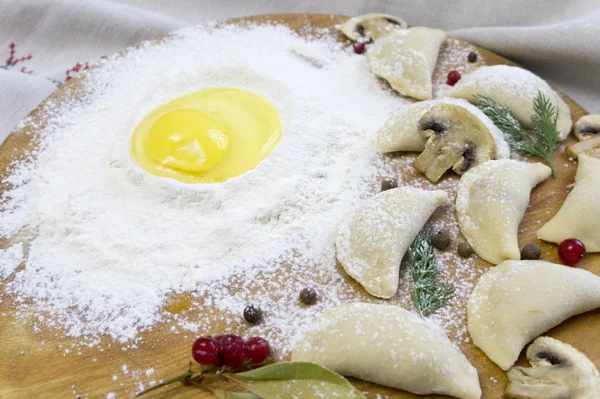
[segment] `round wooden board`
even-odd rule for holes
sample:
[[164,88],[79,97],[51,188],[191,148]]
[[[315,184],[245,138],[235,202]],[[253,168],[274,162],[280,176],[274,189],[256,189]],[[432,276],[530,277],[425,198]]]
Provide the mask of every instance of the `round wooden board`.
[[[169,323],[163,323],[141,334],[143,340],[136,349],[123,351],[120,345],[107,339],[102,340],[103,351],[93,348],[80,349],[65,353],[77,340],[62,337],[58,340],[56,331],[35,323],[33,318],[15,318],[15,309],[27,310],[27,304],[16,304],[11,297],[0,292],[0,311],[3,317],[0,327],[0,398],[103,397],[109,392],[114,392],[119,397],[132,397],[139,389],[138,384],[167,379],[184,372],[190,359],[190,344],[195,337],[191,334],[174,334],[169,332]],[[554,159],[558,170],[558,178],[548,180],[532,191],[530,206],[522,222],[519,238],[521,244],[537,242],[542,249],[542,259],[559,263],[555,246],[536,240],[536,229],[557,213],[573,182],[577,164],[563,155],[564,147],[574,140],[571,136],[555,153]],[[553,329],[548,334],[573,345],[588,355],[596,364],[600,366],[600,347],[596,341],[596,333],[600,327],[600,309],[573,318]],[[506,381],[504,373],[490,361],[483,353],[468,342],[462,342],[461,349],[478,370],[484,398],[497,398],[502,396]],[[319,28],[330,28],[331,34],[336,34],[333,26],[344,21],[348,17],[313,14],[288,14],[239,18],[232,22],[249,21],[253,22],[276,21],[281,22],[300,32],[305,32],[308,25]],[[4,179],[10,172],[11,162],[21,157],[33,145],[32,138],[36,135],[32,122],[10,135],[0,148],[0,176]],[[188,398],[212,397],[199,389],[176,384],[150,394],[149,398],[169,397]],[[412,398],[416,395],[359,381],[353,381],[370,398]],[[166,309],[173,313],[188,312],[193,302],[198,321],[203,319],[207,310],[197,307],[188,294],[169,299]],[[59,102],[77,95],[82,78],[71,81],[50,97],[52,101]],[[475,66],[514,63],[483,49],[477,49],[481,58]],[[466,68],[466,58],[458,65],[439,62],[433,80],[440,82],[449,70]],[[461,47],[466,52],[476,48],[470,44],[450,39],[442,48],[439,59],[448,61],[450,47]],[[578,267],[600,274],[600,255],[590,254]],[[346,277],[349,291],[353,292],[354,300],[372,300],[354,281]],[[582,107],[563,95],[570,106],[574,121],[587,113]],[[441,209],[434,217],[455,224],[455,218],[451,209]],[[411,167],[396,172],[405,176],[404,181],[423,179]],[[491,266],[477,258],[476,265],[477,277]],[[32,115],[31,121],[44,124],[39,107]],[[150,376],[136,374],[129,370],[145,370],[152,368],[156,371]],[[225,326],[217,324],[211,327],[214,334],[220,333]],[[241,323],[236,328],[238,333],[244,334],[248,327]],[[277,280],[277,276],[268,276],[263,284]],[[291,279],[302,280],[302,276],[286,276]],[[411,158],[415,155],[394,155]],[[230,288],[235,291],[235,281]],[[451,176],[446,180],[457,180]],[[283,267],[281,274],[286,275]]]

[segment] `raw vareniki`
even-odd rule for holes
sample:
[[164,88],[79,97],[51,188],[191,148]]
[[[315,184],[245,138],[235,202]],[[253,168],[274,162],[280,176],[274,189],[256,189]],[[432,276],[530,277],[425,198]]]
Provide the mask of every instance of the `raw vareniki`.
[[581,269],[572,268],[543,261],[507,261],[489,270],[479,281],[469,299],[467,308],[468,328],[474,343],[495,363],[504,370],[509,369],[517,359],[523,347],[534,338],[574,315],[600,307],[600,277]]
[[447,37],[446,33],[442,30],[423,27],[413,27],[405,30],[396,30],[380,39],[376,40],[367,53],[372,72],[388,81],[393,89],[407,96],[422,100],[426,100],[432,98],[432,76],[438,57],[440,46]]
[[600,160],[583,154],[579,156],[579,164],[575,180],[575,186],[568,196],[557,214],[538,231],[538,238],[547,241],[559,243],[568,238],[577,238],[584,243],[588,252],[600,252]]
[[292,361],[307,361],[320,364],[341,374],[354,377],[419,394],[437,393],[465,399],[476,399],[481,397],[481,391],[476,370],[456,346],[452,344],[443,331],[412,313],[397,306],[355,303],[341,306],[327,314],[311,328],[293,350]]
[[446,202],[448,193],[441,191],[428,191],[410,187],[401,187],[382,192],[369,199],[346,215],[339,225],[336,240],[337,258],[347,273],[356,280],[372,295],[384,298],[391,298],[398,290],[400,265],[402,258],[418,233],[438,206]]
[[540,163],[528,163],[505,159],[507,160],[489,161],[465,173],[459,183],[456,204],[456,210],[461,231],[476,253],[483,259],[491,263],[496,264],[509,259],[520,260],[520,254],[517,236],[519,224],[527,208],[529,202],[530,192],[536,185],[550,176],[551,172],[549,167]]
[[559,140],[564,140],[570,132],[572,125],[570,108],[565,102],[545,81],[534,74],[521,68],[504,65],[483,66],[469,74],[464,75],[460,81],[446,94],[451,97],[462,98],[472,102],[477,94],[488,97],[511,110],[521,123],[526,127],[532,127],[531,118],[533,114],[534,100],[539,91],[543,93],[557,109],[558,115],[557,127],[559,131]]

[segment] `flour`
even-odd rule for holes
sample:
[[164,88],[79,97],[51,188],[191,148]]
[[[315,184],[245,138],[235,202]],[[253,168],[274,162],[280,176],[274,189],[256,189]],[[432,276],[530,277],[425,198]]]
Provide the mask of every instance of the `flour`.
[[[147,43],[122,55],[110,57],[86,75],[81,98],[44,106],[44,117],[48,122],[41,132],[39,149],[28,161],[17,164],[7,181],[14,187],[4,195],[0,220],[0,236],[11,238],[19,231],[28,250],[25,268],[16,272],[4,290],[24,300],[31,300],[43,323],[65,329],[66,335],[91,340],[106,335],[125,343],[135,339],[139,332],[165,320],[162,307],[169,294],[194,291],[219,310],[237,311],[247,304],[246,288],[233,295],[226,288],[227,279],[242,276],[250,281],[258,273],[276,270],[282,262],[316,268],[328,283],[325,307],[340,301],[343,281],[335,267],[334,236],[338,220],[359,201],[373,193],[373,183],[389,169],[375,149],[374,134],[394,108],[409,103],[384,88],[370,72],[366,60],[328,37],[304,39],[283,26],[220,27],[187,28],[159,44]],[[129,156],[130,137],[136,124],[152,110],[176,97],[210,87],[235,87],[261,94],[278,110],[284,130],[280,143],[256,169],[222,183],[189,185],[151,175],[140,168]],[[309,318],[323,308],[293,309],[294,298],[301,287],[281,283],[282,296],[290,302],[260,304],[272,315],[269,324],[284,332],[283,340],[294,335],[292,317]],[[177,329],[201,330],[202,326],[181,319]],[[12,256],[7,249],[0,257],[4,263]]]

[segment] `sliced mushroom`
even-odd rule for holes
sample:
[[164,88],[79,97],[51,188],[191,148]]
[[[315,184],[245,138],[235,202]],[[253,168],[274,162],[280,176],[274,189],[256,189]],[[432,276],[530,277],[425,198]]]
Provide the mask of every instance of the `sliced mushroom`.
[[416,169],[423,173],[433,182],[437,182],[446,171],[451,168],[459,175],[476,166],[493,158],[495,153],[495,142],[492,134],[486,125],[476,116],[463,107],[452,104],[440,104],[430,109],[419,121],[419,130],[423,137],[428,139],[424,150],[416,159],[413,164]]
[[577,142],[566,147],[566,153],[571,157],[578,158],[580,154],[585,154],[590,156],[596,158],[600,159],[600,135]]
[[340,30],[348,39],[355,41],[360,39],[366,41],[376,40],[387,35],[397,29],[406,29],[408,25],[405,21],[398,17],[392,15],[376,13],[369,13],[363,15],[351,18],[341,26]]
[[538,398],[549,399],[595,399],[600,398],[600,374],[594,365],[586,356],[570,345],[549,337],[539,337],[529,346],[526,353],[528,360],[532,367],[513,367],[508,371],[507,376],[509,381],[505,396],[522,399],[534,399]]
[[575,127],[574,133],[576,137],[580,140],[584,140],[593,137],[598,137],[600,132],[600,115],[585,115],[576,122]]

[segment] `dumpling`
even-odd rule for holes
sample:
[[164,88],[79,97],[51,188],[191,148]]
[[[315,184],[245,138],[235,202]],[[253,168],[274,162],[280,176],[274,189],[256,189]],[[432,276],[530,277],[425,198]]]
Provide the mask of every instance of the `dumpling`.
[[557,127],[559,131],[559,140],[564,140],[571,130],[572,122],[570,108],[566,103],[543,79],[524,69],[505,65],[483,66],[469,74],[464,75],[456,85],[447,92],[447,96],[461,98],[473,102],[475,93],[486,96],[508,108],[513,112],[523,126],[531,127],[531,117],[533,113],[533,104],[539,90],[557,107],[558,115]]
[[377,144],[379,151],[385,153],[399,151],[413,151],[420,152],[425,149],[426,139],[419,133],[419,121],[423,115],[436,105],[441,104],[452,104],[460,106],[468,110],[482,121],[490,131],[496,143],[496,150],[495,159],[510,158],[510,150],[503,134],[483,112],[465,100],[450,98],[438,99],[414,103],[402,108],[391,115],[382,127],[377,131]]
[[337,230],[336,242],[337,258],[347,273],[356,280],[372,295],[384,298],[391,298],[398,290],[400,262],[414,239],[436,208],[447,201],[447,193],[443,191],[428,191],[410,187],[401,187],[379,193],[364,202],[344,216]]
[[426,100],[432,98],[432,76],[437,60],[440,47],[447,36],[443,30],[421,27],[413,27],[408,29],[396,30],[390,34],[377,40],[369,50],[367,54],[372,72],[389,82],[391,87],[404,95],[421,100]]
[[557,214],[538,231],[538,238],[547,241],[559,243],[568,238],[576,238],[584,243],[587,252],[600,252],[600,159],[581,154],[578,159],[579,163],[575,180],[575,186],[564,202]]
[[549,167],[541,163],[529,163],[506,159],[495,161],[488,161],[477,167],[466,172],[462,177],[459,183],[455,208],[458,218],[460,230],[474,250],[481,258],[491,263],[496,264],[509,259],[520,259],[520,254],[517,235],[519,224],[529,204],[530,191],[538,184],[550,176],[551,172]]
[[452,344],[443,331],[429,322],[398,306],[358,303],[344,305],[328,313],[310,329],[298,343],[292,353],[292,361],[305,361],[317,363],[343,375],[355,377],[382,385],[400,389],[419,394],[437,393],[465,399],[481,398],[481,390],[476,369],[469,362],[460,350]]
[[572,268],[543,261],[506,261],[485,273],[478,282],[468,301],[467,310],[468,329],[475,345],[481,349],[491,360],[504,370],[509,369],[515,362],[524,346],[536,337],[574,315],[600,307],[600,277],[582,269]]

